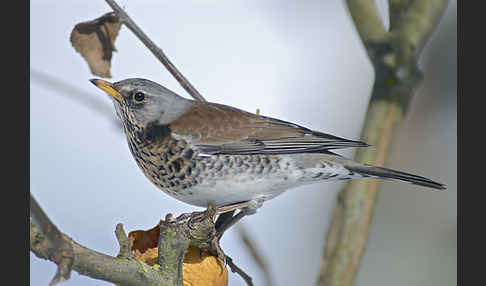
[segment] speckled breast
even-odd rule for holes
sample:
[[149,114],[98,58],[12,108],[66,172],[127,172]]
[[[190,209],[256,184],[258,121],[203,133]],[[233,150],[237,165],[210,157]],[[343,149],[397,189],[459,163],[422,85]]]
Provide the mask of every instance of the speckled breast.
[[157,186],[162,190],[172,196],[184,200],[180,196],[188,196],[197,195],[192,192],[192,189],[197,186],[210,186],[209,182],[213,181],[230,180],[236,176],[243,176],[249,180],[255,177],[262,177],[279,171],[282,166],[279,156],[265,155],[223,155],[199,156],[198,150],[193,148],[184,140],[176,140],[169,135],[159,142],[151,142],[149,138],[141,139],[140,136],[128,137],[128,141],[130,149],[137,163],[147,177]]

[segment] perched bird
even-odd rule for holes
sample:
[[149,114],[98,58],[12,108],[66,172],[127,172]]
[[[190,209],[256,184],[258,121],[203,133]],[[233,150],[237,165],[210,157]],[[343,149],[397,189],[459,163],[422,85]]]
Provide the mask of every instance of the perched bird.
[[330,150],[352,147],[364,147],[369,145],[363,142],[349,140],[309,129],[289,122],[251,113],[232,107],[216,103],[200,102],[184,98],[157,83],[145,79],[135,78],[112,83],[94,78],[91,82],[111,96],[118,116],[122,123],[132,155],[147,178],[164,192],[177,199],[195,206],[206,207],[210,204],[221,207],[242,203],[249,207],[256,209],[265,201],[273,198],[291,188],[303,185],[331,180],[340,180],[360,178],[374,178],[398,180],[436,189],[445,189],[444,185],[423,177],[381,167],[358,163],[332,152]]

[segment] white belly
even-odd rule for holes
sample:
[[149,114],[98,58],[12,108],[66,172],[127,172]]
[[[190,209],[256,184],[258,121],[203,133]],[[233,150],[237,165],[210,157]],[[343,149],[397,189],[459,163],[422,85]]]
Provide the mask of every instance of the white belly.
[[279,173],[273,174],[269,176],[261,176],[257,177],[244,174],[238,175],[227,179],[219,180],[206,181],[187,190],[182,191],[176,198],[187,203],[198,206],[205,207],[210,203],[216,206],[222,206],[242,202],[253,200],[266,200],[271,199],[281,194],[285,191],[291,188],[299,185],[299,172],[294,172],[295,175]]

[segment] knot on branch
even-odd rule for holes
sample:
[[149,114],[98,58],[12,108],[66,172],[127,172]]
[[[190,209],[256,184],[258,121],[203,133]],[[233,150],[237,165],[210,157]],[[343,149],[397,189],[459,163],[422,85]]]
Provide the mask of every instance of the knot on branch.
[[418,66],[417,61],[408,61],[404,62],[400,60],[400,55],[390,42],[366,42],[365,45],[372,64],[375,71],[375,79],[372,96],[375,99],[390,101],[397,103],[406,111],[410,98],[413,93],[414,89],[418,87],[423,80],[423,73]]

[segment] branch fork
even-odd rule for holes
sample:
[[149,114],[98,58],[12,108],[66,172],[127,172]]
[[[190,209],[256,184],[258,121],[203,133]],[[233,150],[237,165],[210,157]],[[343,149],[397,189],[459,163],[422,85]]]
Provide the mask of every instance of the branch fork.
[[[445,8],[447,0],[389,0],[390,14],[390,29],[386,32],[373,0],[346,0],[348,10],[375,71],[375,80],[360,139],[375,147],[371,149],[359,149],[355,155],[355,161],[381,166],[385,165],[395,130],[401,120],[416,89],[422,83],[423,75],[418,66],[418,59],[427,39],[436,25]],[[350,181],[339,193],[327,234],[323,258],[317,284],[329,286],[349,286],[353,284],[365,248],[380,185],[376,180],[367,181]]]

